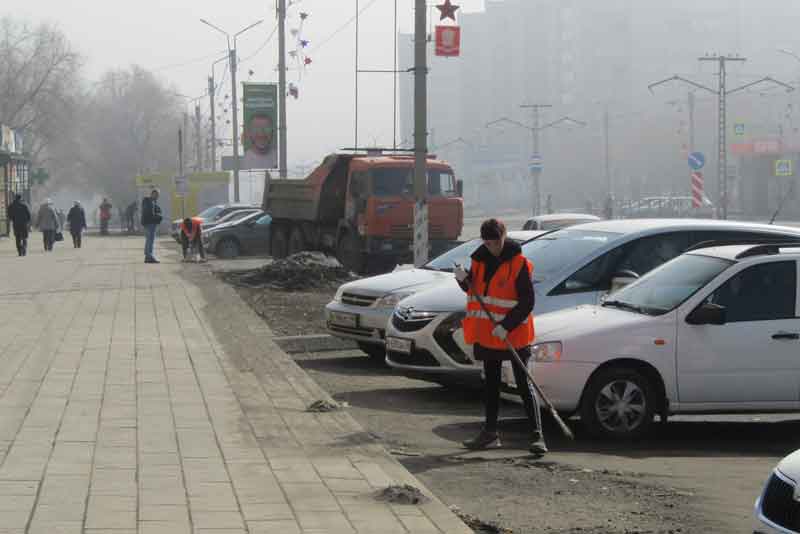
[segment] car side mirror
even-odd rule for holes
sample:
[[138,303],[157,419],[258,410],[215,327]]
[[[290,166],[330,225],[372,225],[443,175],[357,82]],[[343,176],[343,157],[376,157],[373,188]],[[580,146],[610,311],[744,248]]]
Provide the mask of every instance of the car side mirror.
[[686,319],[686,323],[693,325],[722,325],[726,324],[726,308],[717,304],[709,303],[704,303],[689,314]]
[[610,281],[610,288],[609,292],[612,293],[632,283],[641,277],[636,272],[629,270],[622,270],[613,274]]
[[456,188],[458,196],[463,198],[464,189],[464,185],[463,180],[457,180],[456,183]]

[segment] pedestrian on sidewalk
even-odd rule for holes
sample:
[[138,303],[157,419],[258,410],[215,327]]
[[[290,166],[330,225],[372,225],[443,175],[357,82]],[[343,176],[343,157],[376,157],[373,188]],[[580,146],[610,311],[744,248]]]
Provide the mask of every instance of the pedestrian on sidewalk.
[[[526,367],[531,356],[531,346],[534,341],[534,324],[532,312],[535,302],[535,295],[532,282],[533,265],[522,253],[520,245],[506,239],[506,226],[496,219],[488,219],[481,226],[482,245],[472,254],[470,270],[466,271],[461,265],[455,267],[455,275],[460,287],[468,294],[467,313],[463,324],[465,341],[473,346],[475,359],[483,362],[485,377],[485,425],[478,436],[463,443],[466,448],[474,450],[501,446],[498,434],[498,421],[502,363],[511,360],[516,383],[532,428],[530,451],[538,455],[546,454],[547,450],[542,431],[541,417],[537,400],[531,389],[525,370],[516,365],[506,342],[515,348]],[[475,295],[481,296],[491,315],[485,313]]]
[[101,231],[101,235],[108,235],[108,228],[110,220],[112,216],[112,210],[113,206],[107,198],[103,198],[103,200],[99,208],[99,214]]
[[74,248],[81,248],[82,244],[82,231],[87,228],[85,213],[80,201],[76,200],[68,213],[67,218],[73,242]]
[[48,198],[45,203],[40,206],[37,216],[36,225],[43,235],[44,251],[51,252],[56,239],[56,234],[59,230],[59,220],[56,211],[53,206],[53,201]]
[[155,239],[158,227],[162,220],[161,208],[158,204],[159,193],[157,189],[153,189],[150,196],[146,197],[142,200],[141,219],[141,223],[145,230],[145,263],[161,263],[154,255],[154,247]]
[[27,205],[23,202],[21,194],[15,194],[14,199],[7,209],[7,216],[12,225],[19,257],[27,256],[27,242],[29,235],[32,218],[31,213]]
[[184,218],[180,225],[180,238],[183,254],[183,261],[186,262],[194,258],[198,252],[202,263],[206,261],[202,240],[202,219],[198,217]]

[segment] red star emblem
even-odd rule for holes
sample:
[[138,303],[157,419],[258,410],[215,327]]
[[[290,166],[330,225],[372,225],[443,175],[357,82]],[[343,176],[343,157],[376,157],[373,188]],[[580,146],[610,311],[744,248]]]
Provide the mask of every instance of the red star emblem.
[[440,20],[444,20],[448,18],[452,19],[452,20],[456,22],[455,13],[459,8],[461,6],[451,4],[451,0],[445,0],[444,3],[436,6],[440,13]]

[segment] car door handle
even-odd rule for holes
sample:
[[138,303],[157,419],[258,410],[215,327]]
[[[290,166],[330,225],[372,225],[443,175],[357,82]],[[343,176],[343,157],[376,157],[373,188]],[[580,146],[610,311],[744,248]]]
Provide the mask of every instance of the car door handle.
[[779,332],[772,335],[772,339],[779,340],[800,340],[800,334],[797,333]]

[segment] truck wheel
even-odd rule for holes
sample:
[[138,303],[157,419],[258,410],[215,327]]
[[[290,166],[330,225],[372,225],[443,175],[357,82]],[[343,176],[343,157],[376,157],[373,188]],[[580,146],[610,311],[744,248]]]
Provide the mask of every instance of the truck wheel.
[[337,252],[337,258],[345,268],[352,272],[359,273],[363,270],[364,263],[364,259],[360,250],[359,240],[353,233],[349,232],[342,236],[338,243]]
[[302,231],[299,227],[294,227],[291,232],[288,241],[288,255],[292,255],[305,250],[305,240]]
[[240,255],[240,248],[239,244],[236,240],[231,238],[227,238],[222,241],[217,245],[216,250],[216,255],[221,258],[234,258]]
[[385,363],[386,352],[385,347],[381,345],[377,345],[369,343],[362,342],[358,342],[358,346],[360,350],[368,355],[370,359],[376,362]]
[[281,226],[277,226],[272,229],[271,242],[271,256],[275,259],[284,259],[288,254],[288,241],[286,229]]
[[647,432],[653,421],[656,405],[656,396],[654,387],[647,378],[634,369],[621,367],[604,370],[592,378],[584,394],[580,408],[581,420],[586,429],[595,437],[620,440],[630,440],[639,438]]

